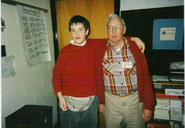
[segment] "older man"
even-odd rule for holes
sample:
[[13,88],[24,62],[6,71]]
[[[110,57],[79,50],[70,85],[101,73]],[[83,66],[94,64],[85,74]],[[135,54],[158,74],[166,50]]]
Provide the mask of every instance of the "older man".
[[153,111],[153,107],[155,103],[153,90],[151,80],[150,74],[149,74],[147,62],[144,54],[142,54],[136,44],[128,38],[124,37],[126,30],[126,25],[123,19],[115,14],[110,14],[107,20],[107,32],[109,40],[107,42],[100,44],[96,51],[96,70],[97,90],[97,94],[99,98],[99,112],[104,114],[105,122],[107,128],[118,128],[122,127],[131,128],[145,128],[145,123],[151,119]]

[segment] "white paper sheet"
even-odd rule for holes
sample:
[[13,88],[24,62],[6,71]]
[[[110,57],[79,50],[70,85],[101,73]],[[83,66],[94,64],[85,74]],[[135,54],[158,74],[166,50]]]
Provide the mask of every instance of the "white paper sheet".
[[1,57],[1,77],[3,78],[7,78],[11,76],[14,76],[15,72],[15,65],[14,58],[12,56],[8,56],[6,57]]
[[44,15],[44,11],[24,6],[18,5],[17,6],[19,11],[21,24],[22,28],[23,38],[24,44],[24,48],[25,56],[29,66],[31,66],[47,61],[51,61],[51,57],[50,52],[48,40],[46,28],[45,18]]

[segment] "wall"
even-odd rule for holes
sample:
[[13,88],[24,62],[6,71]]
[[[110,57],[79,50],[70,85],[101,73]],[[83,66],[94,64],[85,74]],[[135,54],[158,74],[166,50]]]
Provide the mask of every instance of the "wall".
[[2,98],[2,128],[5,128],[5,123],[4,118],[9,115],[23,106],[27,104],[36,105],[47,105],[53,107],[53,126],[57,121],[57,100],[54,94],[52,86],[52,70],[55,64],[54,57],[54,50],[53,43],[52,28],[51,17],[50,4],[50,0],[19,0],[19,2],[22,2],[49,10],[45,15],[46,25],[52,61],[46,62],[30,67],[28,65],[24,56],[23,41],[23,36],[22,36],[18,10],[16,6],[7,4],[1,3],[1,17],[5,20],[6,28],[4,32],[1,32],[1,44],[6,46],[7,56],[13,55],[15,58],[15,67],[16,73],[14,77],[5,78],[1,80]]
[[91,33],[89,37],[90,38],[94,39],[95,38],[107,38],[106,27],[106,22],[107,18],[110,13],[114,13],[114,0],[59,0],[61,1],[56,1],[57,19],[57,23],[59,42],[59,50],[64,46],[65,46],[70,43],[71,38],[72,40],[70,32],[68,30],[68,23],[71,18],[75,15],[81,15],[88,19],[90,23],[91,29]]
[[184,0],[131,0],[133,1],[127,0],[120,0],[120,11],[123,10],[121,11],[126,10],[135,10],[139,9],[154,8],[166,7],[175,6],[184,5]]

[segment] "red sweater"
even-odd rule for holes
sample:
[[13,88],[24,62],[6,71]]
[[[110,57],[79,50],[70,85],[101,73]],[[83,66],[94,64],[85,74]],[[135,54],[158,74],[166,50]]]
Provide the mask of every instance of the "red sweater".
[[[148,65],[144,54],[142,54],[137,45],[132,41],[128,38],[127,38],[130,43],[129,49],[130,49],[132,53],[135,60],[137,73],[137,80],[138,88],[139,100],[140,102],[144,102],[144,108],[146,109],[153,110],[153,107],[155,103],[154,96],[154,94],[151,79],[148,69]],[[105,52],[107,48],[107,42],[103,42],[105,43],[100,44],[96,50],[96,71],[97,89],[97,95],[99,98],[99,104],[105,104],[105,98],[104,87],[104,83],[102,67],[102,63]]]
[[105,42],[108,40],[106,39],[88,39],[85,45],[83,46],[78,46],[70,44],[65,47],[61,50],[56,64],[53,70],[53,77],[52,81],[55,94],[59,93],[57,92],[62,92],[62,95],[67,96],[82,97],[86,97],[94,95],[96,95],[96,90],[95,69],[95,50],[100,43]]

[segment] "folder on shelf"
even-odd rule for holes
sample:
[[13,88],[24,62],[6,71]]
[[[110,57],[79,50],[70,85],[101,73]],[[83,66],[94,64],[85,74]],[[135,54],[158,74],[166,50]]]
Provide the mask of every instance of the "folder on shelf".
[[163,93],[155,93],[156,97],[167,98],[175,99],[179,99],[179,96],[167,95],[166,95]]
[[154,118],[156,119],[160,119],[169,120],[170,118],[169,114],[169,110],[155,109],[154,114]]
[[180,61],[176,62],[171,62],[170,65],[170,74],[169,78],[171,81],[175,81],[179,82],[177,81],[183,82],[184,80],[184,61]]
[[170,103],[170,99],[168,98],[156,98],[156,100],[157,104],[164,105],[169,105]]
[[184,96],[185,94],[184,89],[165,89],[165,95],[169,95],[180,96]]
[[173,81],[184,81],[184,75],[170,75],[170,80]]
[[184,74],[184,69],[170,69],[170,73],[175,74]]
[[157,75],[152,75],[152,78],[153,82],[160,81],[169,81],[168,77],[167,76]]
[[168,104],[169,105],[164,105],[158,104],[155,106],[155,110],[156,109],[169,110],[170,110],[170,105]]
[[177,61],[175,62],[170,62],[170,69],[184,69],[184,61]]

